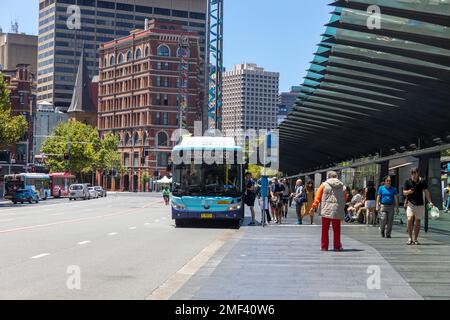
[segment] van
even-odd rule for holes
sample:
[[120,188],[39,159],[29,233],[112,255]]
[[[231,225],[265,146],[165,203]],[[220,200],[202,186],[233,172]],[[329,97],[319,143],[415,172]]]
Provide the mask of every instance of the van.
[[85,184],[74,184],[70,186],[69,191],[69,201],[80,199],[80,198],[84,200],[90,200],[91,198],[89,190],[87,185]]

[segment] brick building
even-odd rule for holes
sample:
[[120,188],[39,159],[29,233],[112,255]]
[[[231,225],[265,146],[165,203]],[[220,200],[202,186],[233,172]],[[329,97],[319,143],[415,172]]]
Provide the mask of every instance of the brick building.
[[[108,189],[128,191],[143,191],[147,189],[142,179],[142,175],[155,179],[169,174],[167,169],[173,144],[171,140],[172,133],[180,127],[180,93],[183,86],[188,98],[187,119],[187,129],[192,132],[194,121],[201,121],[202,113],[202,103],[204,95],[201,79],[199,40],[197,33],[183,31],[181,23],[164,21],[151,20],[144,30],[134,30],[128,36],[103,44],[100,48],[98,127],[101,135],[111,132],[120,137],[120,150],[124,167],[126,172],[114,179],[107,176],[99,179],[105,181]],[[189,40],[188,71],[187,83],[182,83],[180,72],[179,42],[182,36]]]

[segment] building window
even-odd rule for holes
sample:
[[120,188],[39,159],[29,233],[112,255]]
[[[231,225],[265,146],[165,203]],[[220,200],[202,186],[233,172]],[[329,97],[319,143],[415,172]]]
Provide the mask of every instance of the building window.
[[163,86],[165,87],[169,87],[169,82],[168,78],[164,78],[164,81]]
[[140,48],[139,47],[136,51],[135,55],[135,59],[138,60],[142,58],[142,52]]
[[158,160],[158,166],[161,167],[166,167],[168,164],[168,160],[169,154],[166,152],[160,152],[157,154]]
[[126,133],[124,141],[124,145],[127,146],[131,145],[130,144],[130,137],[128,133]]
[[143,136],[143,144],[145,147],[148,143],[148,140],[147,133],[144,133]]
[[139,137],[138,133],[135,133],[133,141],[133,145],[136,146],[139,144]]
[[148,46],[146,46],[144,50],[144,56],[147,57],[149,56],[150,52],[150,50]]
[[162,147],[167,147],[168,145],[168,135],[164,132],[159,132],[157,136],[157,146]]
[[121,52],[118,57],[118,64],[122,64],[124,61],[123,62],[124,58],[123,60],[123,55]]
[[115,62],[115,58],[113,54],[110,58],[110,66],[114,66]]
[[161,87],[161,77],[157,77],[156,80],[156,85],[157,87]]
[[160,45],[157,50],[157,55],[160,56],[166,57],[170,56],[170,48],[166,45],[162,44],[164,45]]
[[169,104],[169,102],[168,95],[164,95],[164,106],[168,106]]
[[169,116],[167,112],[163,113],[163,125],[169,125]]
[[127,62],[130,62],[132,59],[132,55],[131,51],[128,51],[127,53],[127,57],[126,58]]
[[162,64],[163,63],[159,62],[157,64],[157,69],[160,70],[162,69]]
[[155,116],[155,124],[160,125],[161,123],[161,117],[160,112],[157,112]]

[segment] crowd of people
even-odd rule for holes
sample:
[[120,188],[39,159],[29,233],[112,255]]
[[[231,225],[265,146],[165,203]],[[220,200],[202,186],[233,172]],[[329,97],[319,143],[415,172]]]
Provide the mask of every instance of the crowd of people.
[[[342,220],[351,223],[355,222],[368,225],[379,226],[380,236],[384,238],[391,238],[394,216],[399,213],[399,191],[392,184],[391,176],[386,176],[377,187],[374,182],[368,182],[366,188],[352,190],[340,181],[336,172],[329,172],[326,181],[322,183],[318,189],[314,190],[314,183],[311,179],[304,185],[301,179],[297,180],[292,191],[287,179],[280,180],[275,176],[267,186],[267,192],[262,192],[261,185],[253,180],[251,173],[246,174],[245,204],[250,207],[251,215],[251,225],[255,225],[255,214],[254,205],[257,198],[269,223],[280,224],[288,215],[289,207],[295,205],[297,224],[302,225],[305,217],[309,215],[309,223],[314,225],[314,217],[319,214],[322,219],[322,250],[328,250],[329,244],[328,233],[331,224],[334,234],[334,250],[338,251],[343,250],[340,238]],[[420,177],[418,168],[413,168],[411,172],[411,177],[405,182],[403,187],[404,205],[407,217],[408,237],[407,245],[419,245],[418,237],[420,232],[421,223],[425,215],[425,204],[424,195],[431,209],[433,205],[426,180]],[[450,209],[450,183],[446,191],[447,196],[446,209]],[[268,198],[261,195],[267,194]]]

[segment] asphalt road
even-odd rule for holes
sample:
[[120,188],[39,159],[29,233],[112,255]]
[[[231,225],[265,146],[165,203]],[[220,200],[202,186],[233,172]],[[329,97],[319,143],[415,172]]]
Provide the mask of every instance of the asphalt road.
[[67,199],[52,200],[32,205],[20,205],[14,206],[2,203],[0,207],[0,299],[144,299],[219,237],[228,231],[222,228],[201,227],[177,229],[171,219],[169,207],[165,206],[160,196],[150,195],[111,195],[104,199],[71,202]]

